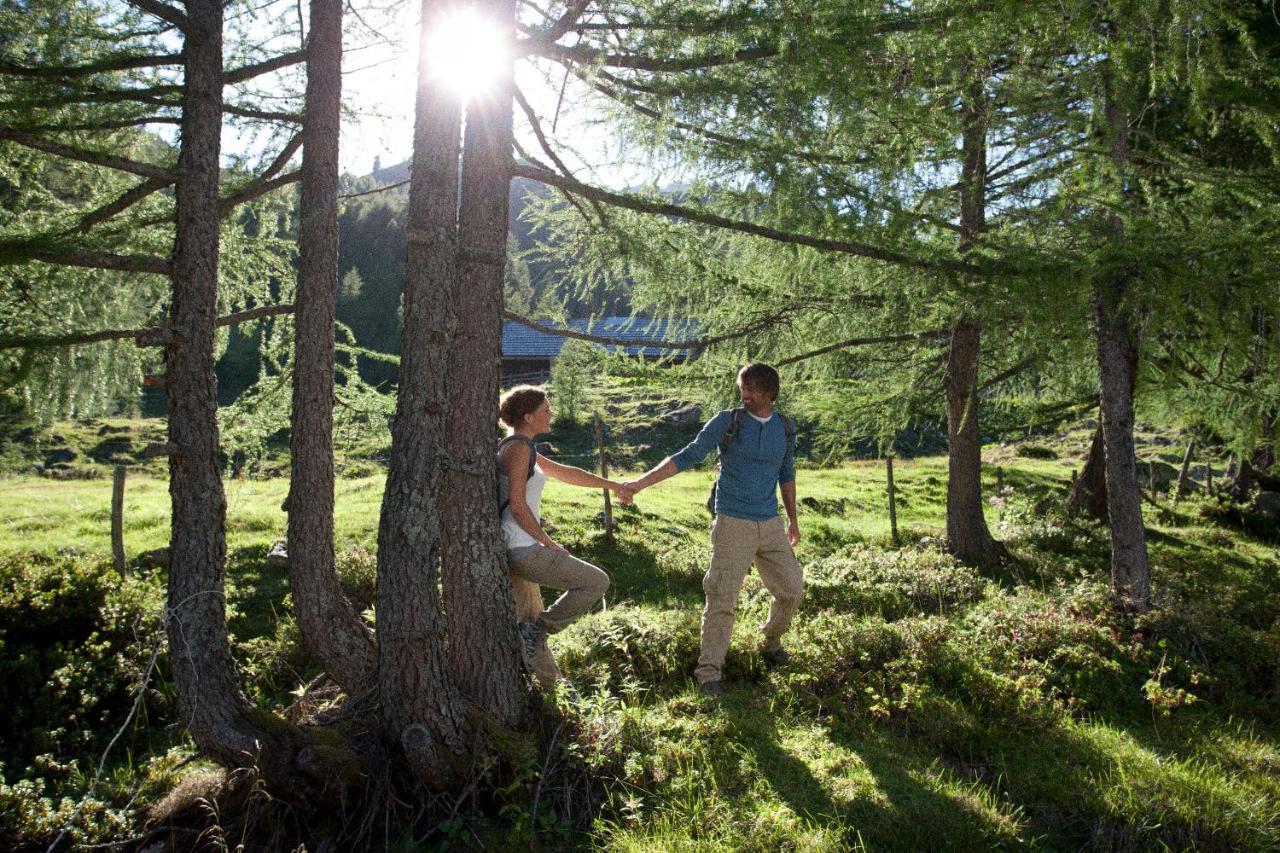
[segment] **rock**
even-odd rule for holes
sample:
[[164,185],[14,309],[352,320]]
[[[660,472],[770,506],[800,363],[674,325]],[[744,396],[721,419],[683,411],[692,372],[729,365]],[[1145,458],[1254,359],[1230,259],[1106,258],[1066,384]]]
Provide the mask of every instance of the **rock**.
[[137,561],[140,566],[161,567],[168,567],[170,562],[170,556],[168,547],[163,547],[143,552],[138,556]]
[[1253,500],[1251,510],[1274,521],[1280,522],[1280,492],[1270,491],[1264,491],[1257,494]]
[[1086,419],[1083,423],[1083,428],[1090,430],[1095,430],[1098,426],[1098,422],[1094,419]]
[[661,417],[664,422],[674,425],[681,426],[702,424],[703,420],[703,413],[701,408],[697,403],[692,403],[665,413]]
[[69,463],[78,459],[78,453],[73,449],[69,447],[61,447],[53,450],[46,454],[45,463],[45,467],[51,467],[55,465]]
[[287,544],[285,540],[277,540],[271,547],[266,557],[266,561],[269,566],[279,568],[287,568],[289,565],[289,559],[287,551]]

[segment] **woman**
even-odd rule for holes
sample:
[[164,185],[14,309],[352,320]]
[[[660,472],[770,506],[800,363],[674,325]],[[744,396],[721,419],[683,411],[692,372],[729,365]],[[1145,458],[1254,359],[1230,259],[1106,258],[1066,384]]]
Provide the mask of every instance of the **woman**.
[[[622,500],[629,503],[633,490],[576,467],[559,464],[537,453],[532,439],[550,430],[552,412],[546,392],[534,386],[516,386],[501,397],[499,415],[510,432],[498,447],[499,496],[501,509],[501,526],[508,552],[513,588],[526,663],[545,688],[559,678],[559,672],[545,642],[548,634],[558,632],[586,612],[603,597],[610,583],[608,575],[598,568],[569,554],[543,530],[540,520],[541,495],[548,475],[568,484],[592,488],[606,488],[618,492]],[[565,591],[551,606],[543,610],[539,584]]]

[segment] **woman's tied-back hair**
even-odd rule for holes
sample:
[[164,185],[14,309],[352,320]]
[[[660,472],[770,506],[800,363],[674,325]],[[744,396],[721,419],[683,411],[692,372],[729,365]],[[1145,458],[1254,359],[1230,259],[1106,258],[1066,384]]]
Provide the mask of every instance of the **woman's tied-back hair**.
[[524,420],[528,416],[538,409],[547,398],[547,394],[542,388],[528,385],[520,385],[514,387],[500,397],[499,415],[502,422],[512,429],[516,429]]
[[738,374],[738,381],[745,385],[749,385],[756,389],[769,395],[772,400],[776,400],[780,391],[780,378],[776,369],[769,365],[761,363],[750,363],[743,367]]

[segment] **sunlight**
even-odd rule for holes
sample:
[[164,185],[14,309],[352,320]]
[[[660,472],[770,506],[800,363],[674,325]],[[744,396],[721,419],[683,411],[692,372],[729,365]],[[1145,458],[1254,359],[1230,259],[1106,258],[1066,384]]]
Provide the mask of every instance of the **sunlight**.
[[468,100],[493,90],[499,82],[504,65],[509,61],[507,47],[501,30],[496,23],[484,17],[471,8],[464,8],[443,18],[428,39],[426,60],[430,75],[463,100]]

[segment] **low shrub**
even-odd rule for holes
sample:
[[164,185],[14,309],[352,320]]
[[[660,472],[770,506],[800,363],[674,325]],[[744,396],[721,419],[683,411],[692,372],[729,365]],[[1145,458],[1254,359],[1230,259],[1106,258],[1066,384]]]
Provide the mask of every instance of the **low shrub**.
[[147,577],[119,578],[110,564],[74,555],[25,555],[6,558],[0,565],[0,730],[6,731],[0,758],[9,768],[22,768],[41,754],[82,755],[105,744],[112,724],[127,711],[131,694],[160,639],[162,589]]
[[877,614],[889,620],[920,614],[946,614],[963,608],[980,598],[987,584],[972,568],[958,563],[954,558],[938,549],[925,548],[888,551],[856,544],[806,568],[805,608],[813,610],[831,609],[844,613]]

